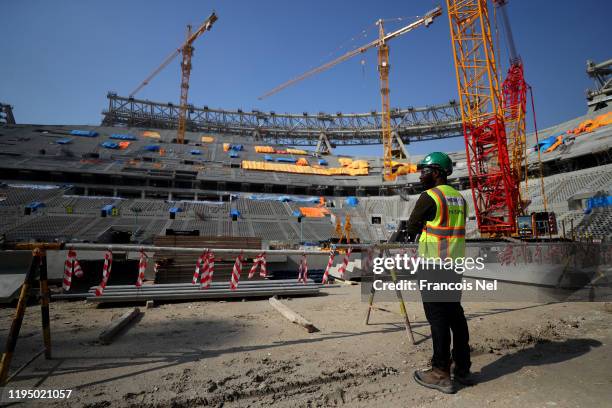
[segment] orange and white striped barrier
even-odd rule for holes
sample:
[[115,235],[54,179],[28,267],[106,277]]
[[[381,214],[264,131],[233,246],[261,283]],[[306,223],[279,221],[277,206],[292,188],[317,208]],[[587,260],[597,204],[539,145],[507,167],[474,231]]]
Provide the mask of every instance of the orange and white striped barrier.
[[140,252],[138,275],[137,281],[135,286],[139,288],[143,285],[144,278],[147,265],[147,256],[144,251],[145,250],[141,249]]
[[338,271],[341,278],[344,278],[344,276],[347,266],[349,262],[350,254],[351,256],[352,249],[353,248],[349,247],[343,258],[343,262]]
[[209,288],[212,281],[214,270],[214,256],[213,252],[209,251],[205,257],[200,278],[201,288],[205,289]]
[[108,281],[111,272],[113,256],[112,258],[112,252],[109,248],[104,256],[103,275],[102,280],[99,285],[96,289],[96,296],[101,296],[103,293]]
[[243,254],[241,253],[242,254],[238,255],[235,261],[232,271],[230,285],[230,290],[236,290],[238,286],[239,281],[242,269]]
[[63,283],[63,288],[65,291],[69,291],[71,287],[71,283],[73,274],[79,278],[83,276],[83,272],[79,262],[76,257],[76,253],[73,249],[69,249],[67,254],[67,258],[65,262],[64,274]]
[[327,284],[329,280],[329,272],[334,260],[335,256],[335,250],[331,248],[330,252],[330,256],[322,279],[322,284]]
[[254,263],[249,272],[248,279],[250,279],[254,276],[257,271],[259,267],[260,277],[267,277],[267,265],[266,256],[265,252],[263,252],[259,254],[254,258]]
[[307,282],[308,276],[308,267],[306,254],[303,254],[301,258],[301,259],[298,271],[298,282],[308,283]]

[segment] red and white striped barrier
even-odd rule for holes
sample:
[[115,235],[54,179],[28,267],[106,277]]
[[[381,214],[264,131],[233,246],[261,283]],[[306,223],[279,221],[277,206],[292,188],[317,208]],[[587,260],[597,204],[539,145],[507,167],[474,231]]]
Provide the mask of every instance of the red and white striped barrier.
[[259,267],[260,277],[267,277],[267,265],[266,256],[265,252],[263,252],[259,254],[254,258],[254,263],[249,272],[248,279],[251,279],[255,274]]
[[103,275],[102,280],[99,285],[96,289],[96,296],[101,296],[103,293],[109,278],[111,272],[112,264],[112,250],[108,249],[104,256]]
[[329,280],[329,272],[334,260],[335,256],[335,250],[331,248],[330,252],[330,256],[322,279],[322,284],[327,284]]
[[213,252],[209,251],[205,257],[200,278],[201,288],[205,289],[209,289],[211,282],[212,284],[212,279],[214,271],[214,256]]
[[300,282],[307,283],[308,275],[308,269],[307,258],[306,254],[303,254],[301,258],[301,259],[298,271],[298,282]]
[[65,262],[64,274],[63,283],[63,288],[65,291],[69,291],[71,287],[72,274],[79,278],[83,276],[83,272],[79,263],[76,257],[76,253],[73,249],[69,249],[67,254],[67,258]]
[[196,262],[196,265],[194,273],[192,280],[193,285],[197,284],[198,278],[200,277],[201,273],[202,266],[205,261],[206,260],[208,255],[208,251],[204,251],[199,257]]
[[344,276],[347,266],[349,262],[350,254],[351,256],[352,249],[353,248],[349,247],[346,252],[343,259],[343,262],[338,271],[341,278],[344,278]]
[[235,261],[232,271],[230,285],[230,290],[235,290],[237,289],[242,269],[243,254],[241,253],[242,254],[238,255]]
[[145,271],[147,267],[147,256],[144,251],[145,250],[141,249],[140,252],[138,275],[137,281],[135,286],[139,288],[143,285],[143,283],[145,275]]

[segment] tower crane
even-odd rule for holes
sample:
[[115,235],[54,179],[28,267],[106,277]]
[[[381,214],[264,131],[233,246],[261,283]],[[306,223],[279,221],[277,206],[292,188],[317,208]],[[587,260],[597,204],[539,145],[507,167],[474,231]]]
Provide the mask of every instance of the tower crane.
[[404,27],[392,32],[385,34],[382,20],[378,20],[377,24],[379,28],[379,38],[363,46],[349,52],[333,60],[311,70],[297,77],[287,81],[278,86],[259,97],[260,100],[275,94],[288,87],[309,77],[324,71],[338,64],[364,52],[374,47],[378,47],[378,67],[380,79],[382,103],[381,119],[383,150],[383,160],[384,164],[383,175],[384,180],[393,180],[395,176],[392,171],[392,159],[398,150],[393,150],[393,138],[391,130],[389,87],[389,49],[387,43],[390,40],[413,30],[418,27],[423,25],[427,27],[432,23],[434,19],[442,14],[442,9],[438,6],[419,19]]
[[186,41],[164,59],[164,61],[136,88],[128,96],[132,98],[144,87],[176,57],[181,53],[183,56],[181,67],[181,91],[178,128],[176,141],[180,144],[184,144],[184,139],[186,124],[186,116],[188,97],[189,81],[191,69],[191,61],[194,49],[193,44],[195,40],[207,31],[211,29],[214,22],[218,19],[214,11],[193,34],[191,30],[191,25],[187,25],[187,36]]

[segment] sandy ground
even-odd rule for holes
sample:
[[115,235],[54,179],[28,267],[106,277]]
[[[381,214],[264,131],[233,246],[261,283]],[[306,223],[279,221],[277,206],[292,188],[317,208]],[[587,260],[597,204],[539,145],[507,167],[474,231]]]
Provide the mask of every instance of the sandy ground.
[[[361,301],[358,285],[324,289],[324,295],[282,300],[314,323],[321,331],[311,334],[286,320],[270,307],[267,300],[163,304],[144,311],[143,316],[110,345],[102,345],[96,340],[104,327],[131,307],[100,307],[80,301],[51,303],[53,360],[37,359],[10,384],[11,389],[74,389],[71,398],[65,401],[29,401],[26,406],[127,407],[194,407],[198,406],[251,407],[277,406],[282,407],[334,406],[369,407],[472,407],[476,406],[525,407],[609,407],[612,393],[612,309],[601,303],[566,303],[543,305],[511,303],[465,303],[464,307],[469,320],[474,371],[478,374],[479,384],[448,395],[421,387],[412,380],[413,370],[427,366],[431,350],[428,327],[420,303],[407,303],[418,345],[409,343],[399,316],[379,311],[373,312],[371,325],[364,326],[366,304]],[[41,348],[40,309],[34,306],[28,309],[12,367],[19,366]],[[0,342],[5,343],[14,309],[0,309]],[[379,305],[398,311],[398,304],[388,303]]]

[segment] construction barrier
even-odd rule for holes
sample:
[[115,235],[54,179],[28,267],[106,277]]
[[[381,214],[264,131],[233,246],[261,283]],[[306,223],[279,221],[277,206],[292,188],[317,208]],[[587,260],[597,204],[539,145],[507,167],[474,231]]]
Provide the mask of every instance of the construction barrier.
[[306,284],[308,279],[308,267],[306,254],[303,254],[301,258],[298,270],[298,282],[302,282],[302,283]]
[[101,296],[103,293],[106,286],[111,272],[113,256],[112,258],[112,252],[109,248],[105,254],[104,258],[103,271],[103,276],[99,286],[96,289],[96,296]]

